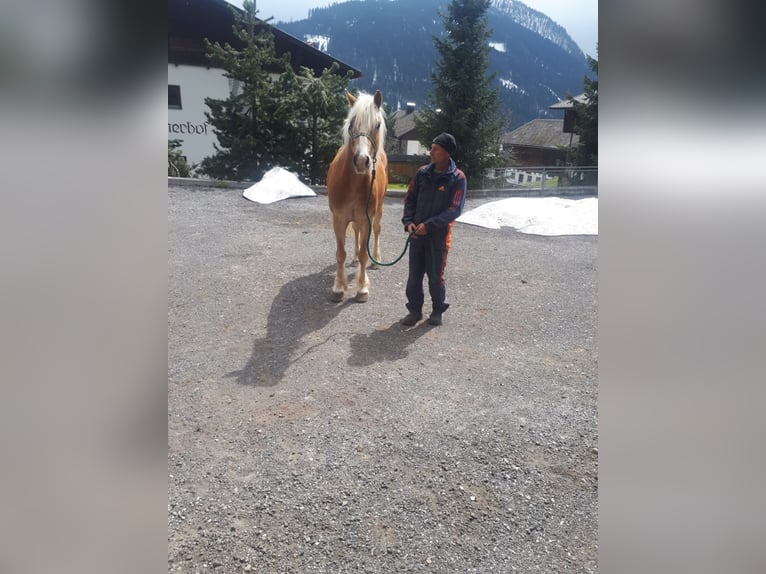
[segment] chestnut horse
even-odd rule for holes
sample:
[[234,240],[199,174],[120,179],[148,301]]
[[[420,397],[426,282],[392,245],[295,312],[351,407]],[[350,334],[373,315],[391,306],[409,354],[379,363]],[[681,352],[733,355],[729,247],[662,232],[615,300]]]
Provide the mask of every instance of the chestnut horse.
[[345,243],[347,227],[351,224],[355,241],[354,262],[358,262],[358,270],[355,277],[357,302],[368,301],[370,283],[367,273],[368,253],[367,249],[371,221],[374,238],[372,254],[374,260],[380,261],[380,249],[379,240],[384,199],[388,184],[387,173],[387,158],[384,148],[386,128],[382,110],[382,94],[378,89],[374,96],[361,92],[356,98],[346,90],[346,96],[350,109],[343,126],[343,142],[328,169],[327,178],[327,190],[336,241],[336,274],[332,292],[332,301],[341,301],[348,286],[348,279],[345,268],[346,254]]

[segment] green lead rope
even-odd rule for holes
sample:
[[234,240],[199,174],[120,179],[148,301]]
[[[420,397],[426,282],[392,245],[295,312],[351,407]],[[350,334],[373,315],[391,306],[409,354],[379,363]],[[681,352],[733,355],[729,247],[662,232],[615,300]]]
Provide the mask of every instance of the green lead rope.
[[[383,266],[392,266],[402,259],[408,248],[414,232],[408,234],[403,250],[397,258],[389,263],[377,261],[372,254],[370,247],[370,243],[372,232],[372,223],[369,210],[376,173],[375,167],[373,165],[372,176],[366,207],[366,214],[368,222],[368,231],[366,247],[369,258],[375,264]],[[431,281],[435,281],[437,277],[435,267],[435,253],[432,239],[429,236],[429,240],[431,255],[431,269],[429,273]]]

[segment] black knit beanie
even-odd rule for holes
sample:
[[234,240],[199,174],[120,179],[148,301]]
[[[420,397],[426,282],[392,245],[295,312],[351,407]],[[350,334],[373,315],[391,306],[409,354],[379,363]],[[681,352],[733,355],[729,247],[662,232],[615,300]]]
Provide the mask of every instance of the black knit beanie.
[[450,134],[445,132],[438,135],[432,142],[441,146],[446,149],[449,154],[453,154],[457,147],[456,139]]

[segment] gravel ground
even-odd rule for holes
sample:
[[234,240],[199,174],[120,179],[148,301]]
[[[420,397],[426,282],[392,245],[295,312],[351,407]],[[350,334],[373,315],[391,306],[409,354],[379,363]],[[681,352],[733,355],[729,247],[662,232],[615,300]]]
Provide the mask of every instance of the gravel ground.
[[[330,302],[334,270],[334,241],[326,197],[291,199],[264,206],[243,199],[240,190],[169,187],[168,443],[168,568],[169,572],[268,573],[457,573],[596,572],[598,548],[597,291],[597,237],[541,237],[456,223],[447,268],[447,296],[451,306],[439,328],[422,323],[408,330],[397,323],[405,310],[406,258],[394,266],[371,271],[370,302]],[[393,260],[405,244],[400,223],[402,199],[388,198],[384,212],[382,246],[384,260]],[[466,210],[494,200],[468,197]]]

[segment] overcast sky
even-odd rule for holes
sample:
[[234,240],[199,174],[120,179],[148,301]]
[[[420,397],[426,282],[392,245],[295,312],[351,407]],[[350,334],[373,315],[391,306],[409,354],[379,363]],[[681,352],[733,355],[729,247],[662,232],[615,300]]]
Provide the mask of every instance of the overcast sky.
[[[598,34],[598,0],[522,0],[524,4],[547,15],[560,25],[564,27],[570,36],[585,53],[597,59],[596,46]],[[259,18],[274,17],[275,22],[306,19],[309,8],[324,7],[334,3],[340,3],[344,0],[255,0]],[[241,7],[243,0],[227,0],[231,3]]]

